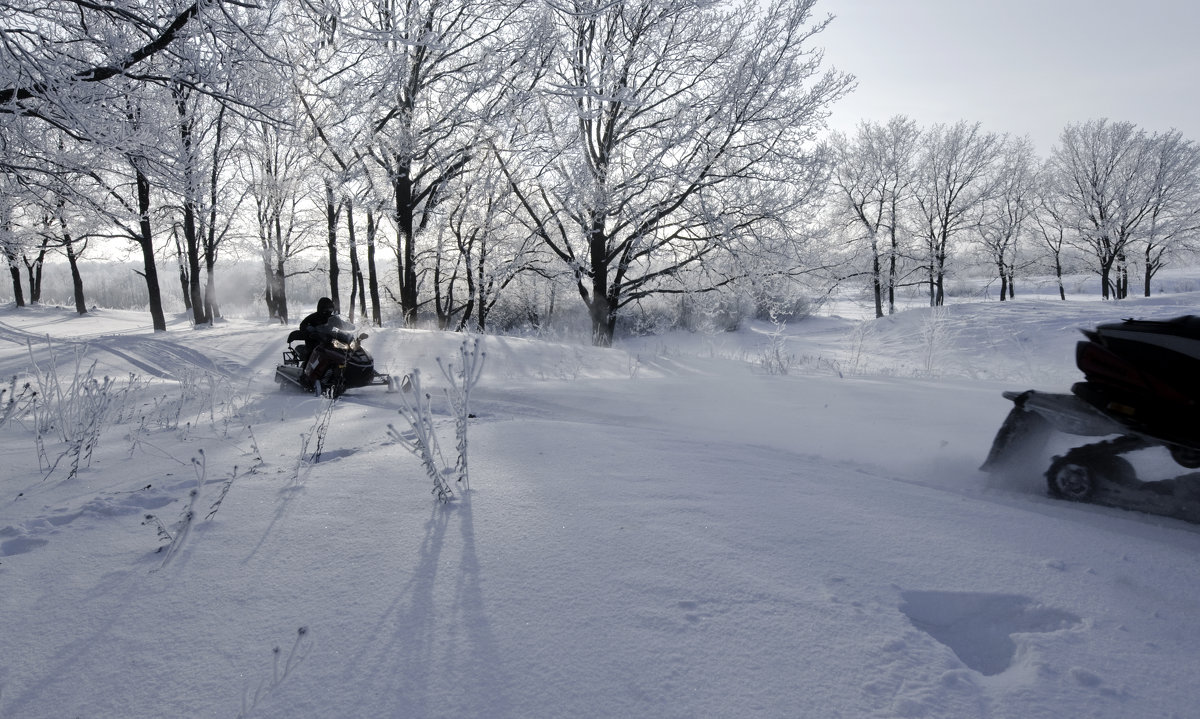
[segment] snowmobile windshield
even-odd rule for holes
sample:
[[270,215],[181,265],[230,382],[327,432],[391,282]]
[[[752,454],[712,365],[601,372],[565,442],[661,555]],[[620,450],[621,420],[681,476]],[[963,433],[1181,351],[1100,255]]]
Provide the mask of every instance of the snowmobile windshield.
[[328,340],[349,343],[354,339],[353,331],[354,325],[344,322],[340,324],[330,322],[323,325],[314,326],[309,328],[309,332],[317,338],[324,341]]

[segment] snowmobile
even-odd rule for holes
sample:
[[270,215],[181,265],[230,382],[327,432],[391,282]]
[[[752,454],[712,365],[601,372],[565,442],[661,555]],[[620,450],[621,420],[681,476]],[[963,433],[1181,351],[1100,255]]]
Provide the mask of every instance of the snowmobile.
[[1150,448],[1164,448],[1174,463],[1187,469],[1200,469],[1200,316],[1184,316],[1166,320],[1127,320],[1097,326],[1094,330],[1083,330],[1085,338],[1076,345],[1076,363],[1085,380],[1074,384],[1069,395],[1032,390],[1002,393],[1015,404],[996,435],[982,471],[1005,472],[1040,455],[1055,432],[1102,439],[1073,448],[1053,458],[1045,474],[1050,495],[1067,500],[1094,503],[1174,517],[1200,524],[1200,473],[1195,472],[1153,481],[1142,481],[1126,455]]
[[[375,385],[386,386],[389,392],[395,391],[396,384],[393,376],[375,371],[372,357],[360,344],[368,335],[364,333],[357,335],[338,329],[315,328],[294,330],[287,337],[288,347],[283,353],[283,363],[276,368],[275,379],[281,389],[291,385],[317,395],[337,398],[347,389]],[[310,352],[307,340],[317,340]]]

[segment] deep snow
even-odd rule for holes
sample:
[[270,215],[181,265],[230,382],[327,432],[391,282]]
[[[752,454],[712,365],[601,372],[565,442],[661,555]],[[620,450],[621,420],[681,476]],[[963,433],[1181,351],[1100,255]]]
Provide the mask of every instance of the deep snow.
[[[1077,329],[1126,316],[1165,317],[1198,311],[1200,293],[1114,303],[1036,299],[912,310],[867,323],[825,315],[779,328],[753,324],[734,334],[650,336],[605,349],[526,339],[485,336],[486,367],[472,401],[470,489],[448,506],[435,503],[419,461],[388,438],[399,398],[377,387],[353,390],[335,403],[323,442],[317,431],[328,401],[278,389],[271,380],[287,330],[247,319],[194,330],[178,317],[166,334],[152,334],[143,315],[101,309],[84,318],[59,308],[0,309],[0,377],[29,379],[34,360],[44,374],[55,365],[62,385],[96,362],[95,377],[111,376],[114,418],[73,478],[68,455],[47,475],[28,414],[0,426],[0,717],[1078,717],[1192,717],[1200,694],[1200,527],[1160,517],[1048,499],[1038,474],[1004,481],[976,470],[1008,408],[1002,389],[1063,390],[1079,376],[1072,362]],[[365,342],[383,369],[398,374],[418,367],[438,398],[436,358],[453,356],[461,335],[385,327]],[[443,451],[453,448],[451,421],[439,402]],[[44,458],[53,461],[66,446],[47,432]],[[763,370],[768,355],[781,359],[787,375]]]

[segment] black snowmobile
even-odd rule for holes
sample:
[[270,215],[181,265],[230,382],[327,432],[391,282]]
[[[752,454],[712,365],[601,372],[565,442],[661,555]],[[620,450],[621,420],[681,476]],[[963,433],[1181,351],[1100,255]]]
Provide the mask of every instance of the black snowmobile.
[[1200,473],[1191,473],[1154,481],[1140,481],[1132,463],[1122,455],[1153,447],[1164,447],[1176,464],[1188,469],[1200,469],[1200,316],[1186,316],[1160,321],[1131,319],[1084,330],[1085,340],[1076,345],[1076,363],[1086,379],[1072,386],[1070,395],[1032,391],[1003,393],[1015,404],[999,431],[982,470],[998,473],[1039,455],[1054,432],[1106,439],[1079,446],[1053,458],[1045,475],[1051,495],[1069,500],[1090,502],[1175,517],[1200,523]]
[[368,335],[364,333],[357,335],[342,329],[322,328],[293,330],[287,337],[288,347],[283,353],[283,364],[276,367],[275,380],[282,389],[290,385],[315,394],[335,398],[339,396],[347,389],[375,385],[386,386],[389,392],[396,390],[393,376],[375,371],[373,358],[360,344]]

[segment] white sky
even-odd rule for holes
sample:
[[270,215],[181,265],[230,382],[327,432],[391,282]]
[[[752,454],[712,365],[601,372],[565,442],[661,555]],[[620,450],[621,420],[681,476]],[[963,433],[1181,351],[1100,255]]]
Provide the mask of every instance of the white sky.
[[977,0],[819,0],[815,13],[819,18],[831,13],[837,17],[817,42],[826,48],[826,64],[857,76],[857,90],[833,108],[832,126],[849,132],[862,119],[883,121],[896,114],[906,114],[924,125],[961,120],[981,122],[986,130],[1032,136],[1039,153],[1047,153],[1067,123],[1099,118],[1132,122],[1151,132],[1177,128],[1189,139],[1200,141],[1200,0],[1015,0],[984,2]]

